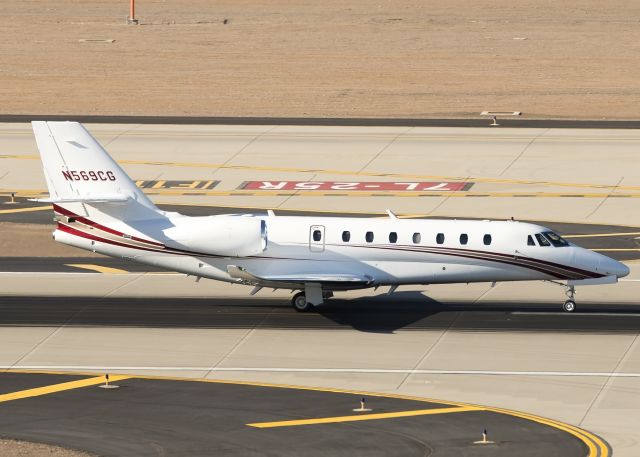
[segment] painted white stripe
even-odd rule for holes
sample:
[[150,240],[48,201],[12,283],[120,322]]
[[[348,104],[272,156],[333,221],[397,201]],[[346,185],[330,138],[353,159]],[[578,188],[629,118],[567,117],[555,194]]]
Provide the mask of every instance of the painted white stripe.
[[181,366],[106,366],[64,365],[0,365],[0,370],[13,371],[17,370],[66,371],[97,371],[102,372],[125,371],[200,371],[223,372],[250,372],[283,373],[354,373],[377,374],[414,374],[437,375],[471,375],[494,376],[540,376],[563,377],[605,377],[628,378],[640,378],[640,373],[604,372],[537,371],[503,371],[469,370],[385,369],[365,368],[296,368],[274,367],[229,367]]
[[[570,312],[570,313],[558,311],[556,312],[545,312],[523,311],[514,311],[509,313],[515,315],[528,315],[543,316],[547,315],[552,316],[601,316],[626,317],[640,317],[640,313],[618,313],[596,312],[590,313]],[[632,303],[627,303],[630,305]]]

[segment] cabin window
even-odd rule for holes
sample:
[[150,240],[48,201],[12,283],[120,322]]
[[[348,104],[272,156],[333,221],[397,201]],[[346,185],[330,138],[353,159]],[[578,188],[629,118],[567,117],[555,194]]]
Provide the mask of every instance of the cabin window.
[[551,246],[551,244],[542,234],[538,233],[539,234],[535,234],[535,236],[537,240],[539,245],[544,247]]
[[320,230],[314,230],[312,236],[314,241],[317,242],[321,241],[322,237],[322,234]]
[[527,240],[527,245],[530,246],[536,246],[536,245],[532,236],[530,235],[528,235]]
[[468,243],[468,235],[466,234],[461,234],[459,238],[460,244],[465,245]]
[[438,233],[436,237],[436,243],[438,244],[442,244],[444,243],[445,237],[443,233]]
[[366,231],[365,239],[368,243],[372,243],[374,239],[374,235],[373,232],[369,231],[367,233]]
[[567,241],[557,234],[553,232],[543,232],[544,237],[550,241],[555,247],[562,247],[569,246],[569,243]]
[[417,232],[413,234],[412,239],[412,240],[414,244],[419,244],[421,241],[421,234]]
[[398,236],[396,232],[390,232],[389,235],[389,242],[392,243],[396,243],[398,238]]
[[489,234],[485,234],[483,237],[483,244],[486,245],[491,245],[492,240],[492,236]]
[[350,240],[350,232],[348,231],[343,231],[342,234],[342,241],[345,242],[349,242]]

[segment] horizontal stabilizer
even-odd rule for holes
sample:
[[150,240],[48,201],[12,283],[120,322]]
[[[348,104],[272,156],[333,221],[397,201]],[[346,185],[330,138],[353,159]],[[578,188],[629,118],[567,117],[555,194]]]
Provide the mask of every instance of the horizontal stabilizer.
[[42,203],[74,203],[78,202],[85,203],[124,203],[132,199],[129,196],[121,194],[107,194],[103,195],[89,195],[85,197],[69,198],[56,198],[34,199],[28,199],[31,201]]

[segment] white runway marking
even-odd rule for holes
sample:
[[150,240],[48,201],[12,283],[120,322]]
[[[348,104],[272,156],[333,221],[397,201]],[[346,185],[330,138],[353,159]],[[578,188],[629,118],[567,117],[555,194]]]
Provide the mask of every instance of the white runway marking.
[[561,371],[504,371],[470,370],[387,369],[363,368],[297,368],[275,367],[205,367],[187,366],[183,367],[175,366],[88,366],[62,365],[0,365],[0,370],[11,371],[27,370],[38,371],[96,371],[103,372],[126,371],[209,371],[213,373],[218,372],[260,372],[283,373],[350,373],[383,374],[462,375],[499,376],[540,376],[563,377],[605,377],[628,378],[640,378],[640,373],[608,372],[583,372]]
[[633,313],[591,312],[582,313],[580,312],[573,312],[569,313],[557,311],[558,312],[546,312],[524,311],[514,311],[509,314],[516,315],[530,315],[543,316],[547,315],[560,316],[602,316],[625,317],[640,317],[640,313]]

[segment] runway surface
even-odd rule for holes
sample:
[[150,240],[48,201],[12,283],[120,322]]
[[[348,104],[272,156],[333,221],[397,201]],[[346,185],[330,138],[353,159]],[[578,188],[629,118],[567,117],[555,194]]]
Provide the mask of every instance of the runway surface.
[[[221,382],[198,382],[110,375],[112,389],[105,389],[105,376],[10,373],[0,373],[0,425],[3,437],[41,442],[79,449],[105,456],[209,455],[248,456],[254,455],[417,456],[514,456],[562,455],[568,457],[599,457],[609,455],[609,448],[599,437],[578,428],[546,419],[479,406],[423,400],[407,397],[357,393],[332,389],[307,389],[261,384]],[[477,443],[486,429],[490,444]],[[357,411],[365,400],[363,411]]]
[[0,326],[54,326],[63,325],[67,328],[91,326],[157,328],[243,329],[280,330],[324,330],[392,333],[399,330],[410,331],[434,330],[490,332],[506,331],[515,332],[556,332],[590,334],[623,334],[634,335],[640,331],[640,304],[613,305],[605,303],[586,303],[580,305],[580,313],[567,316],[555,302],[531,303],[523,300],[474,302],[470,300],[441,301],[419,293],[406,291],[394,294],[392,302],[385,294],[360,298],[347,299],[333,298],[313,313],[298,313],[291,308],[286,298],[265,298],[251,301],[244,297],[170,298],[112,297],[94,298],[71,296],[48,297],[28,296],[0,296]]
[[[0,366],[7,370],[27,369],[106,372],[116,375],[153,375],[282,383],[380,392],[492,405],[553,418],[604,436],[619,456],[637,457],[640,441],[636,425],[640,420],[640,304],[638,297],[640,217],[640,173],[637,166],[638,130],[565,129],[543,124],[528,128],[369,127],[289,125],[92,125],[88,127],[152,198],[165,209],[195,215],[275,209],[276,214],[338,214],[383,216],[387,207],[406,217],[492,218],[540,221],[579,244],[629,262],[632,274],[616,285],[579,288],[577,313],[560,313],[563,289],[547,283],[481,284],[401,288],[389,297],[382,290],[341,293],[316,313],[298,314],[289,309],[290,293],[264,290],[250,298],[249,288],[147,271],[128,263],[94,258],[62,257],[37,261],[33,256],[6,258],[0,263]],[[35,233],[47,234],[51,213],[47,204],[24,203],[22,197],[41,194],[45,187],[33,138],[27,124],[0,124],[0,192],[6,199],[0,206],[0,222],[13,231],[30,222]],[[395,190],[296,190],[291,183],[344,183],[352,187],[367,182],[429,182],[443,188],[454,182],[461,190],[432,192]],[[6,204],[10,191],[17,191],[19,204]]]

